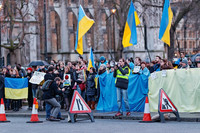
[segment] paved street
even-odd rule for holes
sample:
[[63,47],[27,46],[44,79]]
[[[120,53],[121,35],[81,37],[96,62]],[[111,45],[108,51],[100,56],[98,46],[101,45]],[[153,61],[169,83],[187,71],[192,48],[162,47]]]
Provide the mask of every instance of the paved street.
[[199,123],[193,122],[181,122],[169,121],[165,123],[139,123],[138,121],[128,120],[109,120],[95,119],[95,120],[94,124],[89,121],[77,121],[79,122],[73,124],[71,123],[66,123],[66,121],[56,122],[50,122],[43,119],[45,118],[39,118],[45,122],[37,124],[30,124],[25,122],[31,119],[28,117],[18,118],[20,117],[8,117],[6,118],[12,122],[8,123],[0,123],[0,125],[1,133],[28,133],[26,132],[33,133],[40,133],[38,132],[45,133],[51,133],[55,132],[62,133],[72,133],[70,132],[77,133],[135,133],[133,132],[142,133],[150,132],[157,133],[188,133],[190,132],[195,133],[199,133],[200,127]]

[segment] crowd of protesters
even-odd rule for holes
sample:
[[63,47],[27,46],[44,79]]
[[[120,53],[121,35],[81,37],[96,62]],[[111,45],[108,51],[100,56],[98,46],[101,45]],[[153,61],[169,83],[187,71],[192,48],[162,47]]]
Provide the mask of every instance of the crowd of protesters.
[[[118,63],[118,61],[112,61],[114,60],[107,61],[104,56],[100,57],[99,62],[96,62],[95,66],[87,69],[87,61],[84,60],[82,56],[78,56],[78,61],[74,62],[69,61],[65,65],[65,63],[61,61],[55,62],[57,61],[52,60],[49,66],[33,66],[26,69],[26,70],[22,68],[20,64],[16,64],[13,69],[9,64],[7,67],[3,67],[0,72],[0,97],[3,97],[5,102],[5,109],[8,110],[18,111],[22,106],[22,100],[17,100],[5,99],[4,90],[4,77],[21,78],[26,77],[30,80],[36,70],[37,71],[46,73],[44,80],[52,80],[51,84],[48,91],[44,91],[41,89],[42,85],[33,84],[29,82],[28,87],[28,110],[32,110],[33,98],[37,98],[39,101],[39,111],[46,111],[46,120],[58,121],[63,119],[61,116],[60,109],[64,109],[68,112],[70,105],[74,90],[77,90],[86,101],[91,109],[94,110],[95,106],[98,101],[100,94],[100,87],[95,78],[104,73],[113,73],[117,79],[121,73],[127,76],[127,70],[121,71],[123,70],[117,71],[120,67],[119,63],[123,62],[121,67],[127,68],[134,74],[144,74],[147,76],[156,71],[160,71],[168,69],[184,69],[193,68],[197,67],[200,68],[200,60],[192,62],[190,58],[186,58],[184,53],[181,53],[181,57],[175,61],[171,62],[166,59],[162,59],[160,56],[156,56],[154,61],[148,62],[143,62],[140,57],[125,59],[121,58]],[[70,86],[63,86],[64,76],[65,74],[69,74],[71,78],[71,82]],[[81,81],[80,75],[82,69],[86,74],[86,79]],[[140,66],[138,72],[133,72],[136,66]],[[127,105],[127,115],[131,115],[129,113],[128,102]],[[119,84],[115,86],[119,88]]]

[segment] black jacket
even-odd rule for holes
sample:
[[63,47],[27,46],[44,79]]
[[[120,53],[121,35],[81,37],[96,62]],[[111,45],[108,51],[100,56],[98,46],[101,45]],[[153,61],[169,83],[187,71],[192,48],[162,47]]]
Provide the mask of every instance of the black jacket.
[[49,90],[45,91],[44,90],[43,99],[48,99],[55,98],[57,94],[58,95],[62,95],[62,91],[57,89],[59,88],[58,87],[55,81],[52,81],[54,82],[50,85]]
[[74,82],[77,82],[77,84],[81,84],[83,82],[80,80],[78,80],[78,72],[77,74],[76,69],[73,73],[73,78]]
[[95,73],[91,73],[93,74],[89,74],[87,78],[86,85],[86,95],[95,95],[96,91],[95,86]]
[[[116,78],[116,82],[115,86],[122,89],[127,89],[128,87],[129,80],[128,79],[120,78]],[[118,66],[118,70],[123,74],[121,75],[125,75],[129,73],[129,68],[128,67],[126,68],[124,67],[128,66],[126,65],[124,65],[123,68],[124,68],[126,69],[123,70],[122,67],[119,67]],[[115,69],[113,76],[116,77],[117,75],[117,70]]]
[[52,73],[46,73],[44,77],[44,79],[45,81],[50,80],[54,80],[55,78],[54,74]]

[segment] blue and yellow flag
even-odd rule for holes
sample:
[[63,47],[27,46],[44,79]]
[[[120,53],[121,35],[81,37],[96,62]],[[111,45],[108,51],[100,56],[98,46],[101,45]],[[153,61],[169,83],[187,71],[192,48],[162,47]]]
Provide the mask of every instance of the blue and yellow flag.
[[163,12],[160,26],[159,39],[161,40],[170,46],[170,31],[173,15],[173,13],[171,9],[169,0],[165,0]]
[[90,54],[88,64],[88,70],[87,68],[88,72],[92,66],[93,67],[95,68],[94,58],[92,48],[90,48]]
[[123,46],[124,47],[128,47],[134,45],[138,44],[137,43],[137,35],[136,26],[140,24],[140,21],[136,11],[133,4],[132,0],[131,0],[131,4],[129,10],[126,23],[125,26],[125,28],[122,42]]
[[78,21],[77,28],[77,33],[76,38],[75,49],[81,56],[83,53],[83,45],[82,38],[87,31],[91,28],[94,23],[94,20],[91,19],[87,17],[81,5],[80,4],[79,11]]
[[5,98],[10,99],[24,99],[28,98],[28,79],[26,78],[5,78]]

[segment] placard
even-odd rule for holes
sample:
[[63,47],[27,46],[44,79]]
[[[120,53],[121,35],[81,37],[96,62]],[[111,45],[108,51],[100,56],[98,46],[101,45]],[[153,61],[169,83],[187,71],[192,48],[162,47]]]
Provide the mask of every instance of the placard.
[[140,70],[141,66],[134,66],[134,70],[133,71],[134,73],[138,73]]
[[29,81],[30,83],[35,84],[40,84],[44,79],[44,75],[45,77],[46,73],[35,71],[33,75]]
[[69,74],[64,74],[64,78],[62,79],[64,79],[63,86],[70,86],[71,84],[71,75]]

